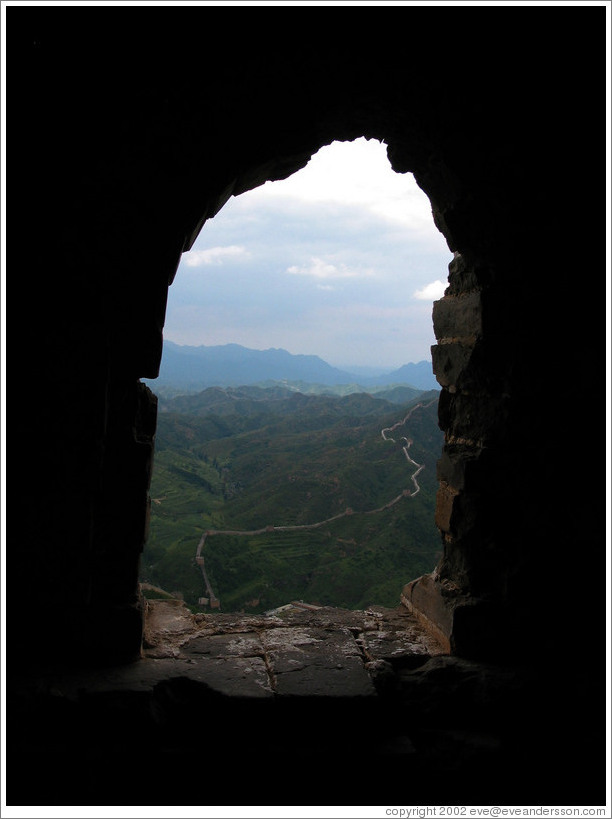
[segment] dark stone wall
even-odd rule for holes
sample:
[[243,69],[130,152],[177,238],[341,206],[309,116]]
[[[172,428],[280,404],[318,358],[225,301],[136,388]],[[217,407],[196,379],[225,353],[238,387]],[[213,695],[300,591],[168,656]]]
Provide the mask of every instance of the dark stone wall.
[[356,8],[352,9],[11,7],[7,9],[7,123],[10,391],[7,420],[10,473],[8,567],[8,651],[22,663],[43,655],[75,662],[119,662],[139,655],[142,626],[137,583],[139,555],[146,535],[148,492],[154,448],[155,398],[138,380],[158,375],[167,291],[183,251],[230,196],[299,170],[322,144],[364,136],[385,141],[393,169],[412,173],[432,202],[433,217],[454,255],[446,297],[434,305],[434,368],[442,389],[438,416],[445,435],[436,518],[445,553],[434,575],[411,587],[412,602],[436,613],[455,653],[468,657],[523,656],[533,650],[554,652],[577,640],[584,646],[598,645],[605,596],[603,446],[604,423],[605,8],[570,8]]

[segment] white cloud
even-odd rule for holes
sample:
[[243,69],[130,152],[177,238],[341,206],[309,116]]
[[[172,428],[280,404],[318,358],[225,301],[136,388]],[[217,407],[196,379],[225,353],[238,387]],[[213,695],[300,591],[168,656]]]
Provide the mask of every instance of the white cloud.
[[343,264],[335,265],[327,262],[317,257],[312,257],[310,265],[303,267],[294,265],[287,268],[287,272],[293,275],[300,275],[309,276],[320,279],[354,278],[358,276],[371,275],[372,270],[350,268]]
[[[316,354],[335,365],[350,363],[392,367],[429,358],[434,338],[430,304],[442,296],[447,283],[445,276],[452,253],[433,223],[430,202],[409,174],[394,174],[386,157],[385,146],[372,139],[324,147],[303,170],[284,181],[269,183],[230,199],[218,215],[207,221],[191,252],[184,253],[177,276],[170,290],[163,337],[186,345],[235,343],[256,349],[283,348],[295,353]],[[382,208],[393,201],[403,208],[403,221],[379,218]],[[372,196],[364,190],[366,181]]]
[[428,197],[419,187],[411,173],[400,174],[393,171],[386,155],[386,145],[374,139],[359,138],[351,142],[334,142],[318,151],[302,170],[282,181],[268,182],[251,192],[254,201],[282,197],[291,197],[303,202],[363,206],[372,213],[392,223],[400,224],[424,236],[437,238],[438,231],[434,224]]
[[233,245],[228,246],[220,246],[198,250],[193,250],[183,254],[182,262],[189,267],[197,267],[205,265],[218,265],[222,264],[225,258],[246,255],[247,252],[244,247]]
[[442,298],[444,295],[445,290],[448,283],[445,283],[440,280],[436,280],[428,284],[421,288],[414,291],[413,296],[416,299],[433,301]]

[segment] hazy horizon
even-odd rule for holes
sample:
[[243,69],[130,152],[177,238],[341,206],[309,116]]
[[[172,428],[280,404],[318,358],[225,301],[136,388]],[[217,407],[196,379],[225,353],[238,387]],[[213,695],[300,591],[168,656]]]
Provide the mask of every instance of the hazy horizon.
[[[361,372],[365,373],[369,371],[382,374],[396,370],[403,366],[410,364],[418,365],[423,362],[432,363],[431,355],[427,358],[416,361],[405,361],[400,366],[382,364],[378,365],[356,364],[338,364],[318,356],[317,357],[336,369],[345,370],[351,372]],[[281,347],[249,347],[232,342],[217,345],[213,344],[209,345],[201,344],[180,344],[169,339],[164,339],[165,343],[167,341],[180,347],[186,347],[196,349],[200,347],[208,348],[229,346],[236,345],[251,350],[259,352],[265,352],[269,350],[281,350],[294,355],[316,356],[318,354],[312,353],[293,353],[285,348]]]

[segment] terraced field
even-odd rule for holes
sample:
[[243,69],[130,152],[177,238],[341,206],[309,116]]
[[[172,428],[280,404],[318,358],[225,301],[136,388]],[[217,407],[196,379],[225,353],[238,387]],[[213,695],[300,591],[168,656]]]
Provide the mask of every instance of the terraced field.
[[[396,606],[402,586],[409,580],[433,569],[440,552],[440,538],[433,522],[436,489],[435,463],[441,451],[442,435],[437,426],[437,393],[425,393],[406,407],[375,399],[316,397],[316,401],[286,403],[259,397],[256,405],[220,415],[162,412],[159,417],[155,467],[151,490],[153,497],[150,536],[143,555],[141,579],[178,593],[193,607],[204,593],[201,571],[195,561],[196,546],[206,530],[248,531],[268,527],[305,526],[328,520],[316,528],[237,535],[215,534],[206,538],[203,554],[209,578],[224,611],[262,611],[298,598],[313,603],[358,609],[374,604]],[[392,432],[396,440],[384,440],[380,430],[395,425],[419,402],[426,405],[415,410],[406,425]],[[403,436],[411,440],[410,459],[423,466],[418,478],[418,493],[410,479],[415,470],[405,454]],[[411,491],[387,509],[371,514],[405,491]]]

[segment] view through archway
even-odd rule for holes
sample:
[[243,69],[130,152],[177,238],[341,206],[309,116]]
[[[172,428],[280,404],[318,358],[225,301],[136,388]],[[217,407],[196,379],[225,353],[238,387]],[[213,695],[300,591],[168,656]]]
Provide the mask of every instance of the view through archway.
[[450,250],[433,223],[430,203],[410,174],[395,174],[379,141],[362,139],[323,147],[301,172],[232,198],[214,219],[206,223],[190,252],[185,253],[169,294],[160,377],[148,384],[160,398],[149,534],[140,568],[145,596],[178,595],[194,610],[266,612],[295,601],[358,609],[374,604],[396,606],[404,583],[435,568],[440,552],[440,535],[434,524],[436,466],[444,438],[437,425],[438,386],[431,371],[432,302],[443,295]]

